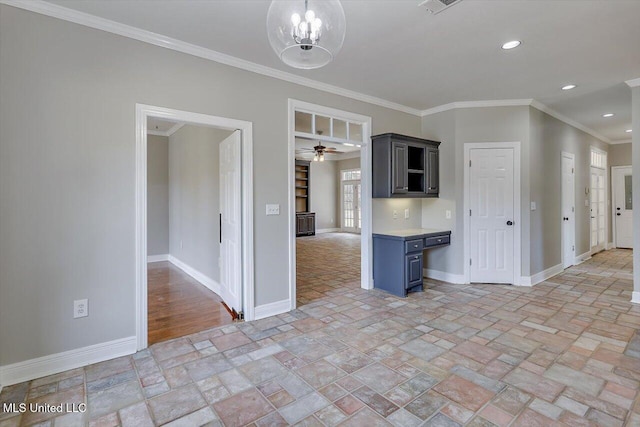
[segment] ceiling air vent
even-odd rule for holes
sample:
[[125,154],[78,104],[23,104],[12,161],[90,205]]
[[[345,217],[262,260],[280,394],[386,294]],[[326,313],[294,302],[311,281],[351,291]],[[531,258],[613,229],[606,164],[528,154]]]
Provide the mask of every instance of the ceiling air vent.
[[450,7],[455,4],[456,4],[463,0],[426,0],[418,5],[425,7],[429,12],[433,14],[437,14]]

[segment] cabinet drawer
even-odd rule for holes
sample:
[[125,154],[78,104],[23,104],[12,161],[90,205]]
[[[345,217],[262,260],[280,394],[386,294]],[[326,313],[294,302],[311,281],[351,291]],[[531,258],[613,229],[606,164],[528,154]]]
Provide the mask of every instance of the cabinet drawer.
[[417,252],[422,251],[423,247],[423,239],[415,239],[417,240],[412,240],[405,242],[405,253]]
[[428,237],[424,239],[424,246],[425,248],[443,245],[449,244],[450,242],[450,235],[444,235],[440,236]]

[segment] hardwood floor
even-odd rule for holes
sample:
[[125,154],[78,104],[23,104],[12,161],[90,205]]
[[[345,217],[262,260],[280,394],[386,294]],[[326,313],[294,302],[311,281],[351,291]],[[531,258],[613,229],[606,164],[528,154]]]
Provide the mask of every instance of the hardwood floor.
[[155,343],[191,334],[215,327],[232,323],[232,318],[221,302],[221,298],[207,289],[181,270],[168,262],[148,263],[148,344],[151,345]]

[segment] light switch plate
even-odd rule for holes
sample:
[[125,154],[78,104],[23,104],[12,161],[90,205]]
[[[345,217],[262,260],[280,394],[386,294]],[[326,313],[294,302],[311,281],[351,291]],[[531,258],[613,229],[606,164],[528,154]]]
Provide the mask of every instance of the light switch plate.
[[445,210],[445,218],[447,219],[451,219],[452,214],[451,211],[452,210]]
[[531,202],[531,211],[535,211],[537,208],[536,202]]
[[266,207],[266,215],[279,215],[280,213],[280,208],[279,204],[267,204]]
[[408,208],[406,209],[405,209],[404,213],[404,217],[405,219],[409,219],[410,217],[410,212]]

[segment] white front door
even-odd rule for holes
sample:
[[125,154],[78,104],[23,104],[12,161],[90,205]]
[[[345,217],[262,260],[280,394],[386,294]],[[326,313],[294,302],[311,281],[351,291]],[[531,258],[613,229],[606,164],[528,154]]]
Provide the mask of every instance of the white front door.
[[591,243],[591,252],[594,253],[604,250],[606,246],[606,196],[605,173],[605,169],[591,167],[591,187],[590,191],[591,197],[590,217]]
[[613,195],[616,247],[623,248],[633,248],[633,244],[632,227],[633,223],[632,214],[632,167],[617,167],[612,169]]
[[220,227],[221,231],[220,238],[220,273],[221,297],[227,305],[238,312],[242,311],[242,283],[241,260],[242,239],[241,230],[241,131],[238,130],[220,143],[219,152],[220,174]]
[[562,185],[561,189],[562,199],[562,237],[563,259],[563,267],[567,268],[574,265],[575,255],[575,162],[574,155],[569,153],[562,153]]
[[514,210],[514,149],[510,148],[470,149],[469,193],[470,197],[470,251],[471,255],[470,282],[483,283],[514,283],[514,220]]

